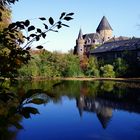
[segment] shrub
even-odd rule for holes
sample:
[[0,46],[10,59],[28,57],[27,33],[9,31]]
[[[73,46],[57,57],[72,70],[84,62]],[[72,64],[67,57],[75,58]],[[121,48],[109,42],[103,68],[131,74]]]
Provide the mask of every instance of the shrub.
[[85,71],[85,75],[90,76],[100,77],[99,76],[98,63],[97,59],[94,57],[90,57],[88,62],[87,67]]
[[115,77],[115,73],[113,69],[115,68],[111,65],[109,64],[107,64],[102,67],[100,67],[101,75],[103,77],[107,77],[111,78]]
[[121,77],[127,74],[126,73],[126,72],[128,68],[128,66],[125,61],[125,60],[121,58],[117,58],[114,62],[113,64],[115,73],[116,75],[116,77]]

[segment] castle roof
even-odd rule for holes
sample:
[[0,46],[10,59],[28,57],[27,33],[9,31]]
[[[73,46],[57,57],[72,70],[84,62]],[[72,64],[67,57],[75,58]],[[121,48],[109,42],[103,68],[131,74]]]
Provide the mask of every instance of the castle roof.
[[91,33],[83,35],[83,37],[85,41],[89,41],[89,39],[91,44],[94,43],[95,43],[95,41],[102,43],[102,36],[101,38],[100,34],[96,33]]
[[83,35],[83,38],[86,39],[88,38],[93,39],[98,39],[102,37],[97,33],[90,33],[88,34]]
[[140,38],[131,38],[133,39],[121,40],[117,41],[107,42],[93,50],[91,53],[92,54],[100,53],[109,52],[114,52],[118,51],[116,52],[120,51],[135,50],[140,49]]
[[82,29],[80,28],[78,36],[78,39],[83,39]]
[[113,37],[107,41],[106,42],[119,41],[132,39],[130,37],[120,36],[118,37]]
[[113,30],[108,21],[106,17],[104,15],[100,22],[96,30],[98,32],[101,30]]

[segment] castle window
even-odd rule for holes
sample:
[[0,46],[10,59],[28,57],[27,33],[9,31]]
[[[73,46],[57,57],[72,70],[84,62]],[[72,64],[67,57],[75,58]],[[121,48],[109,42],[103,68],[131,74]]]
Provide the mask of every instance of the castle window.
[[91,44],[91,39],[89,37],[87,40],[87,44]]
[[83,50],[81,49],[80,49],[81,51]]

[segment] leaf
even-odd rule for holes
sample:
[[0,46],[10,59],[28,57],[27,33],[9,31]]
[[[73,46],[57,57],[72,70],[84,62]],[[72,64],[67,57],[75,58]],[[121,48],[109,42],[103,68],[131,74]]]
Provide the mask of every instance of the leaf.
[[39,41],[40,40],[40,36],[36,36],[36,41]]
[[26,50],[30,50],[31,48],[32,47],[27,47]]
[[22,29],[20,30],[25,29],[24,25],[19,25],[19,28]]
[[23,126],[17,122],[13,122],[13,125],[18,129],[23,129]]
[[38,35],[35,34],[30,34],[30,37],[34,37]]
[[60,24],[66,27],[71,27],[65,24]]
[[49,18],[49,22],[52,26],[54,23],[54,21],[52,17]]
[[34,95],[38,93],[42,93],[43,91],[40,89],[30,89],[30,91],[29,89],[24,97],[24,99],[29,98]]
[[25,38],[29,41],[30,39],[30,37]]
[[9,25],[8,28],[8,29],[12,29],[16,27],[16,23],[13,23]]
[[61,15],[59,19],[62,19],[65,15],[67,13],[64,12],[62,13],[61,14]]
[[18,39],[19,44],[20,43],[24,43],[25,42],[21,39]]
[[48,25],[44,24],[46,30],[47,28],[48,30]]
[[28,31],[31,31],[35,29],[35,27],[34,26],[30,26],[29,28],[28,26]]
[[46,102],[42,99],[34,99],[29,102],[32,103],[39,105],[44,103]]
[[46,20],[46,18],[42,17],[38,18],[41,20]]
[[41,29],[37,28],[37,32],[40,33],[42,33]]
[[29,113],[35,114],[39,114],[38,110],[36,108],[32,107],[25,107],[21,110],[23,111],[27,112],[26,111]]
[[74,15],[74,13],[69,13],[65,16],[70,16]]
[[39,114],[39,112],[36,108],[30,107],[23,107],[21,112],[20,113],[26,118],[30,118],[30,114]]
[[63,23],[60,21],[58,21],[58,24],[61,25]]
[[59,30],[62,26],[61,25],[57,25],[57,27]]
[[16,25],[19,27],[20,26],[22,22],[18,21],[17,20]]
[[46,35],[47,34],[43,33],[41,34],[44,39],[45,39]]
[[15,39],[16,38],[15,35],[11,34],[9,34],[12,39]]
[[29,19],[28,21],[27,19],[24,23],[25,26],[28,27],[30,23]]
[[40,45],[35,48],[39,49],[42,49],[43,47],[44,46]]
[[24,35],[23,38],[27,39],[26,35],[25,37]]
[[68,21],[73,19],[74,18],[68,17],[64,17],[64,20]]

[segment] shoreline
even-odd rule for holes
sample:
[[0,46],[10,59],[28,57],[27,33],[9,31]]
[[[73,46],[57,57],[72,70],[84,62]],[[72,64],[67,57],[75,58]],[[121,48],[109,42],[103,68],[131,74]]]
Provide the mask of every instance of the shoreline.
[[42,77],[32,77],[31,80],[35,81],[35,80],[39,81],[46,80],[61,80],[72,81],[70,80],[79,81],[111,81],[126,82],[140,82],[140,78],[105,78],[99,77],[101,78],[96,78],[90,77],[92,78],[88,77],[58,77],[50,78],[44,77],[46,78]]

